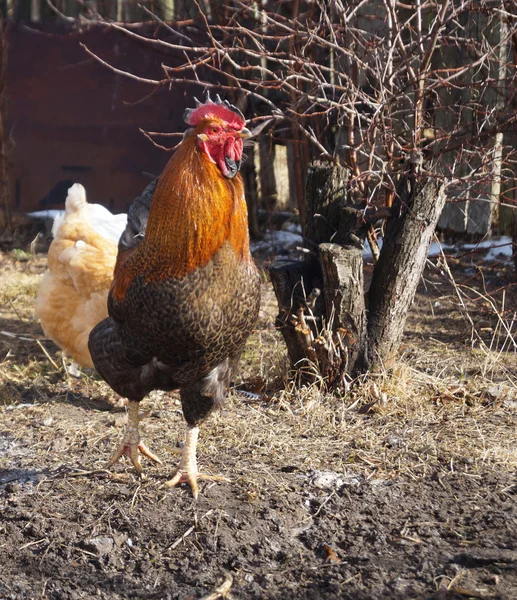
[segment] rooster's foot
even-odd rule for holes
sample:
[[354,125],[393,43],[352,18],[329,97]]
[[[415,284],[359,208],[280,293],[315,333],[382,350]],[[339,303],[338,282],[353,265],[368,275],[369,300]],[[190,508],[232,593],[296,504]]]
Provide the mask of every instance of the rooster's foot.
[[139,402],[128,401],[128,421],[126,431],[122,443],[109,460],[107,465],[108,469],[124,455],[128,456],[140,477],[143,478],[143,468],[140,461],[140,453],[156,463],[161,464],[161,460],[153,453],[146,446],[140,439],[139,430],[139,422],[149,414],[147,413],[138,414]]
[[187,483],[191,488],[194,498],[197,499],[199,490],[197,482],[199,480],[230,482],[230,480],[222,476],[216,475],[208,475],[199,473],[197,469],[197,461],[196,456],[197,440],[199,432],[199,427],[189,427],[187,431],[186,439],[183,453],[178,470],[172,479],[164,484],[168,487],[173,487],[181,483]]
[[191,488],[194,499],[197,499],[199,491],[198,482],[199,480],[214,481],[218,481],[230,483],[232,481],[224,476],[216,475],[211,475],[195,472],[191,472],[184,469],[178,469],[173,478],[164,484],[168,487],[174,487],[182,483],[187,483]]
[[155,454],[151,452],[143,442],[127,442],[123,441],[121,445],[108,461],[106,468],[110,467],[114,464],[124,455],[125,455],[129,458],[138,474],[142,478],[144,477],[143,470],[140,460],[140,454],[145,456],[157,464],[162,464],[162,462]]

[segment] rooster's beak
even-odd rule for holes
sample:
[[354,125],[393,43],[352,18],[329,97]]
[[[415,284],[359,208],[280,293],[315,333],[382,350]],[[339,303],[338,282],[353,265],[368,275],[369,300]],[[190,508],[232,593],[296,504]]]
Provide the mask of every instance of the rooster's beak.
[[247,127],[244,128],[238,132],[239,137],[243,139],[246,139],[252,137],[253,134],[252,133]]

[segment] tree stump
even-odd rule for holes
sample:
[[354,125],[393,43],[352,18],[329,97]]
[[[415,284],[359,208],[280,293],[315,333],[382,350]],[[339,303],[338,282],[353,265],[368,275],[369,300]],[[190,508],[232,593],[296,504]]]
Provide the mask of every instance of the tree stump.
[[336,348],[330,354],[329,358],[338,358],[340,362],[331,366],[349,375],[361,371],[365,365],[366,320],[364,296],[364,279],[362,249],[348,246],[341,246],[337,244],[326,243],[319,246],[319,256],[321,269],[323,277],[323,294],[327,319],[325,325],[328,330],[335,332],[334,338]]
[[[284,338],[293,367],[302,371],[302,381],[323,380],[329,388],[344,384],[347,375],[351,375],[364,367],[365,351],[364,342],[366,329],[363,282],[362,253],[362,240],[356,235],[359,231],[356,212],[347,210],[347,193],[348,171],[342,167],[316,164],[309,169],[306,195],[307,199],[304,223],[304,237],[314,251],[306,261],[275,261],[269,268],[279,307],[277,323]],[[331,243],[332,239],[341,243]]]
[[[308,303],[314,298],[318,298],[321,285],[316,266],[310,262],[279,260],[273,262],[269,270],[279,308],[279,313],[276,319],[276,325],[283,335],[292,365],[296,369],[310,371],[315,355],[311,345],[317,334],[317,326],[315,313],[315,307],[308,307]],[[310,318],[308,324],[305,315]],[[313,314],[308,314],[309,309]]]
[[[390,209],[350,203],[347,192],[348,172],[342,167],[331,165],[313,165],[309,170],[306,195],[306,211],[304,217],[304,235],[311,252],[306,261],[275,261],[269,268],[279,307],[277,322],[286,343],[293,367],[302,373],[301,381],[323,381],[330,388],[346,384],[347,380],[371,368],[384,367],[393,356],[401,339],[407,314],[425,265],[429,245],[445,201],[444,185],[431,178],[422,183],[415,173],[414,165],[408,164],[399,182],[395,201]],[[369,227],[380,218],[388,218],[383,245],[368,292],[365,296],[362,249]]]

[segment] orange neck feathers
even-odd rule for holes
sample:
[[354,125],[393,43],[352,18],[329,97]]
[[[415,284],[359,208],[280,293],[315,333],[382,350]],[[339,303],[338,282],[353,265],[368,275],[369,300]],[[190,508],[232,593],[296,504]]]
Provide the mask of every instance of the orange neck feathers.
[[181,278],[194,270],[207,264],[227,241],[231,246],[237,258],[246,261],[251,261],[246,204],[242,179],[239,175],[232,179],[225,178],[219,169],[198,146],[196,131],[193,131],[182,143],[165,168],[158,182],[154,195],[145,236],[140,246],[128,256],[119,255],[112,292],[121,299],[130,280],[137,274],[143,274],[147,281],[159,281],[169,278]]

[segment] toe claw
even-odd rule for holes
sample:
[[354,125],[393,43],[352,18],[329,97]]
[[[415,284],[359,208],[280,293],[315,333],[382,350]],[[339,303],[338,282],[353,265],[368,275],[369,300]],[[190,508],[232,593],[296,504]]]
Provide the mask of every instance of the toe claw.
[[193,473],[179,469],[178,470],[173,478],[165,483],[165,486],[170,488],[186,482],[191,488],[194,499],[197,499],[199,491],[198,480],[212,481],[217,481],[231,483],[231,480],[223,476],[217,475],[209,475],[201,473]]
[[154,462],[158,464],[162,464],[162,462],[159,457],[154,454],[143,442],[140,442],[138,446],[138,450],[145,456]]
[[165,482],[165,486],[170,488],[178,485],[181,483],[187,483],[191,488],[194,499],[198,500],[197,499],[199,490],[197,482],[197,477],[200,475],[194,475],[185,471],[179,469],[170,481]]
[[127,442],[121,444],[119,448],[115,451],[107,463],[106,468],[110,468],[112,466],[124,455],[128,457],[136,470],[138,475],[142,479],[145,477],[143,471],[143,467],[140,460],[140,454],[145,456],[157,464],[161,464],[162,461],[153,453],[148,449],[146,445],[141,442],[135,443]]

